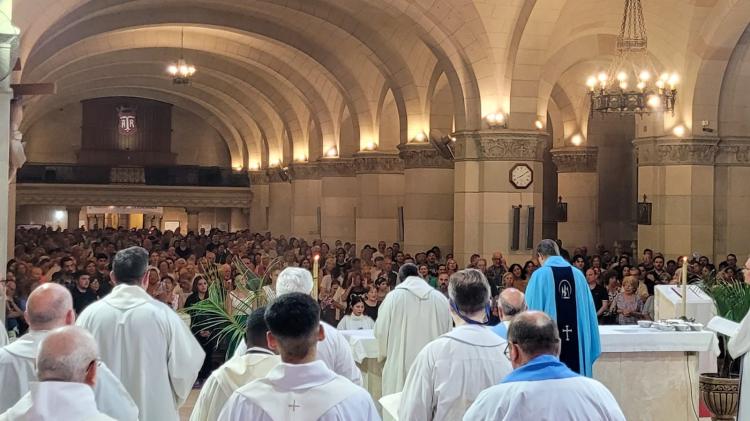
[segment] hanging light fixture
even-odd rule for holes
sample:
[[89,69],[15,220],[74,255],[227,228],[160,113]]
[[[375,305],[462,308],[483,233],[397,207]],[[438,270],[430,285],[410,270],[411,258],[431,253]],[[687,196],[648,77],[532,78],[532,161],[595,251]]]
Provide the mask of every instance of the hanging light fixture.
[[184,28],[181,28],[181,44],[180,57],[178,61],[172,63],[167,66],[167,72],[172,78],[173,84],[178,85],[185,85],[190,83],[190,79],[197,70],[194,66],[187,63],[184,58]]
[[646,27],[640,0],[625,0],[624,14],[616,44],[617,54],[609,69],[590,76],[586,82],[588,87],[592,113],[647,114],[654,111],[666,111],[673,112],[677,93],[676,86],[679,81],[678,73],[658,72],[648,55]]

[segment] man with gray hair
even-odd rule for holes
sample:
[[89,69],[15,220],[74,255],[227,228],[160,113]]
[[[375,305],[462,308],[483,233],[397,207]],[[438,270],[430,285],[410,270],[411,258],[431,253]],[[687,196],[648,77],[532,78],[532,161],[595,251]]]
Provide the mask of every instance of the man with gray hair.
[[92,388],[96,384],[98,349],[93,337],[83,329],[72,326],[67,326],[50,331],[41,342],[36,360],[38,382],[32,383],[30,392],[17,403],[0,416],[0,421],[36,420],[40,421],[67,420],[106,421],[115,420],[104,413],[99,412]]
[[561,257],[557,243],[553,240],[545,239],[538,244],[536,251],[537,258],[542,266],[533,273],[525,292],[528,309],[543,311],[556,321],[562,341],[560,359],[564,363],[573,371],[589,377],[593,375],[592,369],[594,362],[600,354],[600,342],[597,315],[591,292],[584,274]]
[[499,296],[498,303],[498,311],[501,322],[491,328],[493,332],[504,339],[507,339],[507,329],[513,317],[518,314],[527,310],[527,306],[524,293],[515,288],[510,287],[503,290]]
[[114,256],[111,276],[117,285],[107,296],[87,307],[79,317],[77,324],[89,330],[97,341],[102,359],[120,379],[139,407],[141,420],[179,421],[178,409],[186,400],[198,375],[205,353],[187,326],[170,307],[152,298],[146,291],[149,277],[147,272],[148,254],[145,249],[136,246],[121,250]]
[[483,391],[463,417],[464,421],[525,420],[585,421],[624,421],[625,417],[613,395],[600,382],[580,375],[570,369],[558,359],[561,346],[561,340],[555,321],[542,312],[528,311],[515,316],[509,327],[507,353],[514,369],[502,382]]
[[429,343],[420,351],[409,371],[402,393],[398,416],[403,420],[444,420],[449,421],[461,419],[465,412],[481,391],[496,384],[513,370],[509,361],[503,352],[508,344],[485,326],[489,319],[491,288],[484,274],[475,268],[455,272],[450,278],[448,288],[451,316],[456,328]]
[[[29,331],[15,341],[0,350],[0,378],[2,382],[0,397],[0,412],[7,410],[32,389],[33,382],[37,381],[37,354],[41,343],[48,335],[51,330],[74,324],[75,316],[71,294],[64,286],[54,283],[45,283],[36,288],[28,297],[26,310],[24,316],[29,326]],[[138,419],[138,409],[130,396],[118,379],[102,362],[97,365],[97,381],[94,387],[94,393],[98,409],[116,419],[134,421]]]
[[[333,326],[321,321],[320,323],[324,330],[325,338],[317,344],[317,359],[321,360],[334,372],[345,377],[358,385],[362,386],[362,375],[354,360],[351,348],[346,338]],[[296,267],[287,267],[279,274],[276,284],[276,297],[295,292],[311,295],[313,288],[313,280],[311,272],[305,269]],[[247,345],[243,342],[238,345],[234,355],[244,355],[247,351]]]

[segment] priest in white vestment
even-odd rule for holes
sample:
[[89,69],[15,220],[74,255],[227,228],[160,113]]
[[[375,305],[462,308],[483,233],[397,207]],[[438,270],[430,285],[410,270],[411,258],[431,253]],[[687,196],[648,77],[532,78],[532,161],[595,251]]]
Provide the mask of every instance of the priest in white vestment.
[[[336,373],[345,377],[358,385],[362,385],[362,375],[354,360],[352,350],[346,338],[333,326],[321,321],[325,334],[325,339],[317,344],[317,357]],[[294,267],[288,267],[278,275],[275,292],[277,297],[287,293],[296,292],[311,294],[313,287],[313,281],[311,273],[306,269]],[[234,356],[243,355],[247,352],[247,346],[245,342],[241,342],[235,351]]]
[[451,274],[448,287],[452,318],[456,328],[429,343],[417,356],[410,370],[403,390],[398,414],[400,420],[447,421],[460,420],[481,391],[496,384],[513,370],[510,361],[503,353],[508,343],[484,325],[489,321],[490,311],[491,289],[485,276],[477,269],[467,269]]
[[[750,350],[750,312],[744,316],[740,324],[737,332],[729,340],[727,344],[728,351],[731,356],[736,359],[744,355],[741,371],[740,402],[737,421],[750,421],[750,356],[746,355]],[[750,258],[745,262],[744,278],[746,283],[750,283]]]
[[511,323],[508,332],[509,354],[514,371],[504,378],[501,383],[482,392],[465,414],[463,421],[506,421],[529,420],[579,421],[625,421],[625,417],[613,395],[599,382],[574,372],[559,360],[560,338],[556,323],[547,314],[536,311],[529,311],[517,315]]
[[0,416],[0,421],[56,421],[60,420],[81,421],[109,421],[114,419],[98,410],[92,387],[97,380],[98,367],[96,363],[98,356],[97,346],[92,336],[85,330],[72,326],[68,326],[51,331],[40,344],[37,362],[37,374],[39,381],[32,383],[30,391],[22,399]]
[[[16,403],[31,390],[33,383],[37,381],[36,362],[39,345],[48,335],[50,330],[74,324],[75,320],[75,313],[70,292],[60,284],[46,283],[36,288],[29,296],[24,316],[29,326],[29,331],[12,343],[0,349],[0,412],[5,411]],[[137,421],[139,412],[137,406],[119,380],[101,361],[97,368],[97,380],[94,386],[94,394],[98,408],[110,416],[121,421]]]
[[213,421],[217,420],[222,409],[232,394],[241,387],[253,381],[266,376],[270,370],[280,363],[280,357],[268,348],[266,336],[267,328],[264,316],[265,306],[253,311],[247,318],[246,340],[248,347],[246,354],[233,357],[212,373],[203,385],[191,415],[190,421]]
[[277,297],[266,309],[265,318],[269,330],[267,337],[269,346],[279,352],[282,362],[271,370],[267,376],[246,385],[233,394],[219,416],[219,421],[242,421],[246,420],[261,421],[364,421],[381,420],[368,392],[344,377],[335,373],[316,357],[316,344],[324,339],[325,331],[320,322],[320,307],[308,293],[287,293]]
[[403,280],[385,298],[379,309],[374,331],[378,346],[380,359],[384,359],[382,392],[384,396],[402,391],[409,370],[418,353],[430,342],[451,329],[451,318],[448,301],[442,293],[429,285],[426,281],[418,276],[417,266],[408,262],[399,269],[399,279]]
[[117,285],[107,296],[87,307],[79,317],[77,324],[89,330],[97,340],[102,359],[119,378],[138,406],[141,421],[179,421],[178,409],[186,400],[198,375],[205,353],[187,326],[170,307],[152,298],[145,290],[148,280],[146,269],[148,262],[148,253],[141,247],[131,247],[118,252],[114,258],[111,276]]

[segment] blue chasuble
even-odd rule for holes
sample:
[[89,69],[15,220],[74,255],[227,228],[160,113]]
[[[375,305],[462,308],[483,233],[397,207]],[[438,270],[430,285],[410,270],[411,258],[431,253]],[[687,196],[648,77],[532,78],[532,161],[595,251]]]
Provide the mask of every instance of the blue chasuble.
[[584,275],[560,256],[549,256],[541,267],[534,272],[526,290],[526,299],[529,309],[545,312],[557,322],[561,340],[561,351],[560,360],[572,370],[588,377],[592,377],[592,366],[601,353],[598,322],[592,296]]

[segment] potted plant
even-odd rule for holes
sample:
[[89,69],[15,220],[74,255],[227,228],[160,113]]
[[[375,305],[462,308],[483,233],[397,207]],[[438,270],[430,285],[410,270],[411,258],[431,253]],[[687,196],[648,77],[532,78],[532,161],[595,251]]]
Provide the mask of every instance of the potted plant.
[[[739,375],[733,372],[734,360],[727,351],[728,338],[722,334],[718,334],[724,353],[718,373],[701,373],[699,379],[699,388],[701,397],[708,408],[713,413],[712,420],[734,420],[739,408]],[[715,305],[717,315],[737,323],[741,322],[750,308],[750,285],[740,281],[732,280],[726,280],[712,272],[701,280],[699,285],[706,294],[711,297]]]

